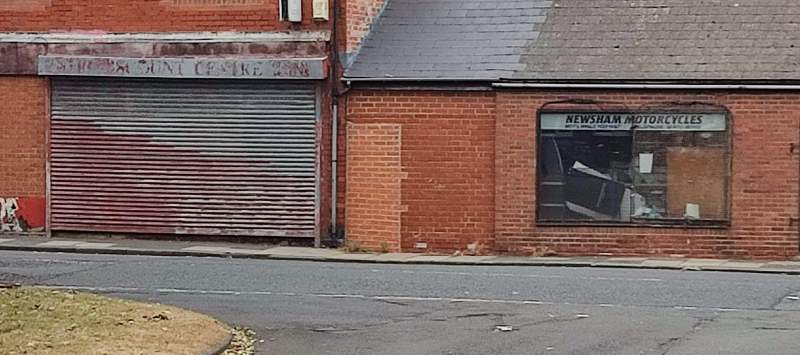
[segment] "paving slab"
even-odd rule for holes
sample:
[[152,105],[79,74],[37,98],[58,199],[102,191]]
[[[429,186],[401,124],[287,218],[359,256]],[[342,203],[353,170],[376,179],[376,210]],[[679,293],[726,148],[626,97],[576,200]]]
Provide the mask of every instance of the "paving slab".
[[712,259],[688,259],[680,266],[685,267],[697,267],[701,268],[706,267],[717,266],[721,265],[726,262],[726,260]]
[[82,243],[75,245],[75,247],[80,248],[92,248],[103,249],[112,247],[116,245],[115,243],[96,243],[90,242],[88,243]]
[[190,246],[192,247],[187,247],[180,249],[181,251],[196,252],[200,252],[221,253],[228,252],[230,249],[226,247],[200,246]]
[[622,268],[628,268],[641,266],[642,262],[617,261],[616,261],[600,261],[589,264],[592,266],[599,267]]
[[649,259],[642,262],[641,266],[652,267],[675,268],[680,268],[685,261],[686,260],[680,259],[676,260],[666,259]]
[[0,243],[5,243],[15,241],[15,239],[0,239]]
[[406,262],[410,259],[420,255],[415,253],[387,253],[385,254],[380,254],[374,258],[375,261],[396,262]]
[[648,260],[648,258],[642,257],[609,257],[606,261],[610,262],[621,263],[637,263],[635,264],[641,263],[647,260]]
[[424,263],[433,262],[437,262],[445,260],[451,257],[452,256],[446,255],[419,255],[409,259],[410,262],[420,262]]
[[727,268],[738,268],[751,269],[760,268],[764,266],[764,263],[756,262],[741,262],[731,261],[727,261],[723,263],[720,266]]
[[42,243],[35,244],[35,246],[42,247],[73,247],[76,245],[83,243],[82,241],[73,241],[57,240],[53,240],[55,241],[50,241]]
[[265,249],[259,249],[237,248],[227,248],[228,252],[235,254],[244,255],[268,255],[267,251],[269,250]]
[[492,264],[505,265],[525,265],[527,264],[532,265],[541,264],[535,258],[527,257],[515,257],[503,256],[499,256],[492,260]]
[[484,263],[489,262],[498,257],[494,256],[453,256],[441,261],[448,263],[461,263],[465,264]]
[[800,269],[800,262],[780,261],[776,262],[769,262],[765,263],[764,267],[788,268],[791,269]]
[[267,253],[278,256],[283,256],[287,255],[292,256],[302,256],[306,255],[311,256],[321,256],[337,254],[342,252],[338,250],[334,249],[321,249],[298,247],[276,247],[265,250]]
[[788,274],[798,274],[800,273],[800,269],[779,268],[766,266],[761,268],[755,269],[739,269],[742,270],[752,270],[765,273],[772,273],[781,274],[779,273]]
[[561,261],[573,261],[577,260],[577,258],[571,257],[554,257],[536,256],[532,257],[528,257],[537,261],[545,262],[550,261],[556,262]]
[[361,253],[340,253],[338,254],[333,254],[325,256],[325,260],[350,261],[372,261],[379,256],[379,254]]

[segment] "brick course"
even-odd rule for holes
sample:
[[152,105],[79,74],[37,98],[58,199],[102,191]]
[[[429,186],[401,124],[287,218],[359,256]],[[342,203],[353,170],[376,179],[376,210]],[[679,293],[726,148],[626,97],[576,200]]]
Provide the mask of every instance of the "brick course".
[[[513,254],[606,255],[627,255],[784,259],[798,255],[798,228],[791,220],[797,217],[799,154],[790,152],[791,144],[800,141],[800,104],[799,93],[742,92],[616,91],[552,91],[513,90],[490,93],[470,93],[451,91],[401,91],[364,89],[351,92],[349,97],[348,120],[359,123],[393,123],[402,125],[402,168],[408,175],[401,185],[402,202],[408,209],[401,217],[402,250],[413,250],[414,241],[427,241],[431,250],[440,251],[460,250],[477,240],[490,251]],[[732,165],[729,194],[731,201],[730,226],[707,228],[619,226],[545,226],[536,224],[536,111],[549,102],[571,99],[614,102],[629,108],[661,106],[695,102],[724,106],[731,111]],[[348,194],[355,189],[348,185]]]
[[0,198],[21,197],[45,197],[45,176],[47,147],[46,142],[47,121],[45,113],[46,109],[47,83],[46,79],[33,77],[0,77],[0,99],[3,108],[0,112],[0,167]]
[[345,16],[344,27],[345,38],[344,42],[345,48],[345,52],[350,53],[356,52],[365,36],[368,34],[374,20],[384,5],[384,0],[344,0],[346,1],[343,7]]
[[401,126],[397,124],[368,123],[366,124],[350,124],[347,128],[348,145],[347,166],[347,202],[346,221],[348,241],[354,245],[372,250],[395,252],[400,250],[401,238],[400,234],[401,222],[400,214],[404,209],[401,203],[401,181],[406,176],[401,170]]
[[[797,94],[722,92],[583,92],[579,91],[549,92],[510,91],[498,93],[496,164],[496,228],[497,250],[501,252],[530,252],[550,250],[562,255],[680,255],[696,257],[763,258],[788,258],[798,254],[798,231],[790,220],[797,215],[798,191],[798,157],[789,151],[791,143],[798,141],[798,124],[800,120],[800,106]],[[730,228],[710,229],[619,227],[569,227],[537,226],[535,222],[535,150],[536,110],[546,103],[566,99],[576,99],[623,103],[631,108],[682,102],[698,102],[726,106],[731,112],[733,145],[731,189],[732,208]]]
[[[401,202],[408,210],[401,215],[402,250],[425,251],[414,248],[416,242],[426,242],[429,250],[464,250],[469,243],[484,251],[493,250],[493,200],[494,96],[490,93],[413,92],[408,91],[374,92],[359,91],[348,94],[348,128],[354,124],[394,124],[402,127],[402,167],[407,176],[401,183]],[[353,160],[353,150],[360,146],[348,137],[347,229],[352,232],[350,205],[351,194],[359,192],[363,187],[353,187],[350,183],[350,165]]]
[[249,1],[232,1],[218,5],[209,5],[209,1],[119,0],[94,1],[90,0],[56,0],[42,1],[38,0],[31,3],[14,1],[0,8],[0,31],[23,32],[98,30],[110,32],[159,32],[182,31],[269,31],[277,30],[326,29],[330,27],[327,21],[319,22],[312,19],[311,1],[303,1],[303,23],[295,24],[279,20],[279,2],[275,0]]

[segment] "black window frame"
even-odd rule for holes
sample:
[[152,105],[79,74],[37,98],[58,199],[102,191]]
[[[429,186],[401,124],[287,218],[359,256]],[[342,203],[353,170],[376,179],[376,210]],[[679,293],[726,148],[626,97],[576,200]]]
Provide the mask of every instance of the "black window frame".
[[[711,109],[697,109],[682,107],[663,107],[631,109],[627,108],[622,109],[570,108],[541,108],[536,110],[536,117],[534,151],[535,188],[534,221],[536,226],[593,227],[641,227],[701,229],[726,229],[731,227],[732,203],[731,187],[732,183],[733,151],[733,123],[734,117],[729,109],[715,106]],[[725,218],[719,219],[711,219],[705,218],[695,219],[679,218],[639,219],[628,221],[604,220],[542,220],[540,211],[542,182],[541,156],[542,132],[542,115],[551,113],[599,114],[606,113],[637,114],[662,114],[666,113],[697,114],[721,114],[725,115],[726,156],[727,160],[724,178]]]
[[288,4],[288,0],[279,0],[279,12],[280,20],[283,21],[289,21]]

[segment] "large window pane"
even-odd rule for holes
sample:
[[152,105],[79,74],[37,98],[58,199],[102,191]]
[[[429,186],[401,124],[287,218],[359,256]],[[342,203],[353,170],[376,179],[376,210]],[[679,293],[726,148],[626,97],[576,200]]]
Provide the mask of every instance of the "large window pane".
[[727,200],[728,140],[726,116],[722,114],[673,114],[595,113],[588,114],[542,113],[539,137],[538,220],[545,222],[594,221],[643,223],[652,222],[718,221],[728,219]]

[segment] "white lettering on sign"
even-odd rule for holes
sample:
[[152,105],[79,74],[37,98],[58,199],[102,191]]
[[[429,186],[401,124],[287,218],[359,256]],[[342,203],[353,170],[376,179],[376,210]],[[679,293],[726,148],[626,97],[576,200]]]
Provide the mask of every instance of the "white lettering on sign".
[[264,0],[162,0],[162,3],[173,6],[180,7],[226,7],[231,6],[235,7],[240,6],[244,6],[263,5],[267,2]]
[[678,131],[725,131],[727,126],[725,113],[541,113],[540,128],[544,130],[655,130]]
[[51,56],[40,56],[38,71],[40,75],[93,76],[132,77],[187,78],[220,78],[243,79],[324,79],[328,73],[324,68],[324,58],[296,59],[237,59],[215,58],[121,58],[99,57]]

